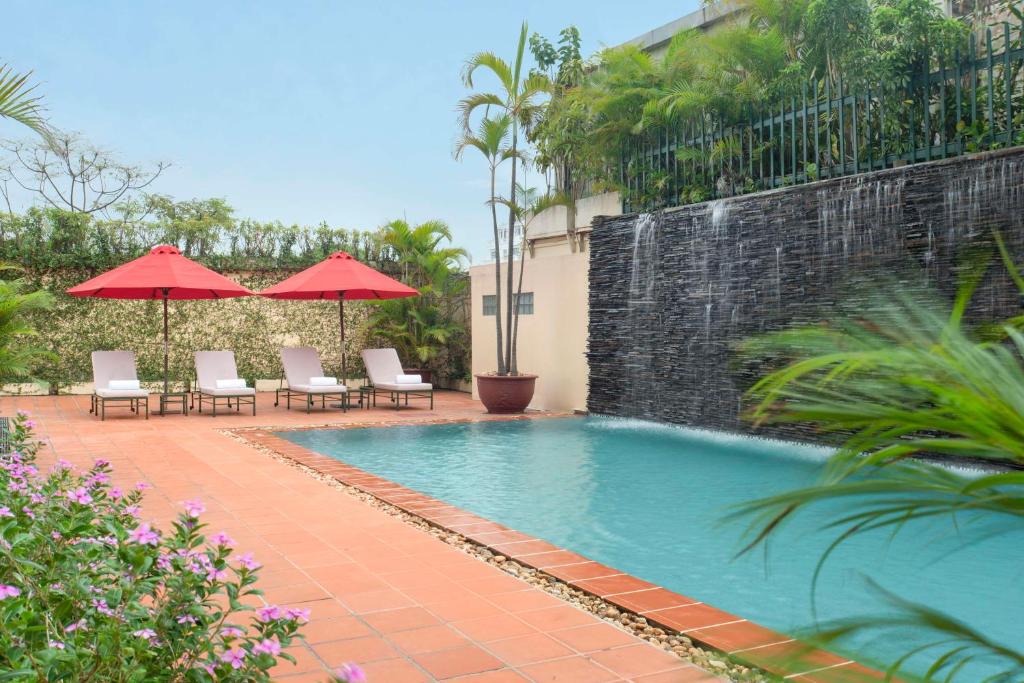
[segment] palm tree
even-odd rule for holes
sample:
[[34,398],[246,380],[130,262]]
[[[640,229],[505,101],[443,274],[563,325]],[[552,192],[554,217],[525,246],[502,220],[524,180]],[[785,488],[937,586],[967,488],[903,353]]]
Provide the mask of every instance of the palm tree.
[[[509,201],[515,204],[517,184],[517,161],[519,157],[519,135],[521,129],[527,131],[534,125],[542,111],[544,105],[538,100],[542,95],[550,93],[552,85],[546,75],[534,71],[524,76],[524,57],[526,53],[528,26],[524,21],[512,65],[491,52],[477,53],[468,60],[463,71],[463,83],[470,88],[474,88],[474,77],[480,68],[490,72],[498,81],[500,89],[497,93],[479,92],[469,95],[460,102],[459,107],[464,132],[471,130],[474,113],[480,108],[496,107],[509,117],[511,125],[511,142],[508,153],[512,164]],[[514,278],[509,267],[506,279],[506,300],[510,303],[506,309],[505,328],[509,333],[505,338],[504,362],[499,358],[499,375],[518,374],[516,358],[514,351],[513,312],[512,302]],[[508,245],[507,260],[510,265],[514,258],[515,241],[513,237],[516,220],[514,212],[510,210],[508,218]],[[501,300],[500,284],[495,300]],[[495,241],[496,252],[500,245]]]
[[380,302],[376,311],[371,318],[371,325],[384,337],[395,344],[404,360],[426,365],[439,355],[447,343],[465,328],[455,308],[466,286],[466,279],[462,275],[462,265],[468,254],[465,249],[442,245],[453,240],[449,227],[443,221],[431,220],[413,227],[403,220],[395,220],[383,227],[383,242],[394,251],[405,282],[419,290],[420,297],[397,299]]
[[[761,380],[750,392],[756,400],[751,415],[756,422],[807,422],[842,437],[818,484],[747,504],[735,516],[754,519],[752,548],[769,538],[787,519],[823,501],[842,501],[834,518],[822,518],[822,526],[836,532],[836,540],[819,562],[824,563],[834,549],[852,537],[882,528],[896,532],[913,520],[965,514],[1011,522],[992,534],[1018,531],[1024,519],[1024,498],[1019,485],[1024,479],[1019,470],[1001,470],[979,477],[968,477],[913,456],[968,457],[1021,467],[1024,458],[1024,317],[1013,318],[996,327],[1000,338],[993,338],[992,329],[969,330],[963,321],[965,310],[985,270],[977,267],[965,278],[953,307],[924,294],[880,294],[867,312],[858,311],[831,324],[783,332],[750,341],[746,351],[759,360],[785,358],[790,362]],[[868,620],[849,620],[829,625],[820,636],[824,644],[872,626],[911,627],[935,637],[930,647],[916,650],[936,657],[928,675],[957,681],[964,668],[976,660],[1000,661],[1005,673],[985,680],[1019,680],[1024,670],[1024,651],[995,642],[952,617],[890,595],[895,612]],[[1023,295],[1024,281],[997,237],[1006,265]],[[969,523],[957,531],[967,542],[989,532]]]
[[498,116],[485,116],[479,123],[476,134],[465,129],[455,149],[455,159],[461,159],[466,150],[472,148],[477,150],[486,158],[489,168],[490,198],[488,202],[492,217],[493,241],[495,248],[496,315],[495,316],[498,375],[506,374],[505,358],[503,352],[503,344],[501,306],[501,261],[499,231],[497,212],[496,173],[498,167],[514,155],[508,144],[512,124],[511,119],[506,113]]
[[21,74],[14,72],[9,65],[4,64],[0,66],[0,118],[6,118],[27,126],[45,137],[50,133],[42,115],[44,110],[41,97],[33,93],[36,86],[28,84],[31,73]]

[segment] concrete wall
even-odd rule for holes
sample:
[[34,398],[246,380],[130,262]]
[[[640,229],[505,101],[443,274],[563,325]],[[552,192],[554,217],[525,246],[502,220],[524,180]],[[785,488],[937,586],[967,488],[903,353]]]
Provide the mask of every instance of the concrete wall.
[[[586,409],[588,372],[586,349],[588,321],[588,284],[589,230],[595,216],[620,214],[620,200],[616,192],[587,198],[578,203],[575,223],[576,235],[568,236],[565,209],[558,206],[536,217],[531,223],[527,237],[530,243],[524,272],[523,291],[534,293],[534,314],[520,316],[518,339],[518,363],[520,371],[539,375],[532,408],[550,410],[582,410]],[[496,369],[495,317],[483,315],[483,296],[495,293],[494,264],[486,264],[470,268],[472,303],[472,368],[474,374],[492,372]],[[475,380],[472,393],[477,397]],[[513,272],[518,275],[518,262]]]

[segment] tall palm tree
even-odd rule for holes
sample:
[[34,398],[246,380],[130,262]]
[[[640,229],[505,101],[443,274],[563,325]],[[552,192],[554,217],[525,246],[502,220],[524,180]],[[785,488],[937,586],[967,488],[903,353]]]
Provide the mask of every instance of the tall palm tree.
[[[471,130],[474,114],[478,109],[496,107],[509,117],[511,124],[510,158],[512,162],[509,201],[516,202],[517,176],[517,161],[519,157],[519,136],[521,130],[528,131],[535,124],[543,109],[542,96],[551,92],[552,84],[547,76],[537,72],[524,73],[524,60],[527,45],[528,26],[524,21],[512,65],[490,51],[474,54],[467,62],[463,71],[463,83],[470,88],[474,88],[474,78],[480,68],[487,71],[498,80],[499,92],[476,92],[463,99],[459,105],[464,132]],[[499,359],[499,374],[518,374],[516,357],[514,352],[513,313],[512,301],[514,281],[512,269],[508,268],[506,280],[506,300],[509,304],[506,309],[505,328],[509,333],[505,339],[504,362]],[[514,234],[516,219],[514,212],[510,210],[508,217],[508,264],[513,262],[515,246]],[[495,298],[501,300],[500,285]],[[500,245],[495,241],[496,252]]]
[[6,118],[25,125],[45,137],[49,132],[43,115],[44,109],[41,96],[34,94],[35,86],[29,83],[30,73],[20,74],[13,71],[9,65],[3,63],[0,67],[0,118]]
[[503,375],[507,373],[503,348],[501,305],[501,261],[499,231],[497,212],[496,172],[500,165],[513,157],[514,153],[508,144],[512,125],[511,117],[505,113],[497,116],[483,116],[475,133],[465,129],[455,149],[455,158],[461,159],[466,150],[472,148],[480,152],[487,161],[489,170],[490,196],[488,203],[491,210],[493,234],[493,243],[495,247],[496,312],[495,319],[498,374]]

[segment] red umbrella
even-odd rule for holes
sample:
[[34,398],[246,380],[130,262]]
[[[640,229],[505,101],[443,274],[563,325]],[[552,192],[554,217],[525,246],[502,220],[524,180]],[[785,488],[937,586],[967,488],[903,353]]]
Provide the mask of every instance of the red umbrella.
[[122,299],[163,299],[164,361],[164,394],[168,393],[168,300],[216,299],[251,295],[255,293],[239,284],[183,256],[175,246],[161,245],[152,248],[149,254],[142,256],[67,290],[71,296]]
[[339,323],[343,382],[346,374],[344,312],[344,300],[387,299],[417,296],[418,291],[361,263],[345,252],[340,251],[332,254],[323,261],[300,272],[275,285],[261,291],[260,295],[275,299],[308,300],[339,300]]

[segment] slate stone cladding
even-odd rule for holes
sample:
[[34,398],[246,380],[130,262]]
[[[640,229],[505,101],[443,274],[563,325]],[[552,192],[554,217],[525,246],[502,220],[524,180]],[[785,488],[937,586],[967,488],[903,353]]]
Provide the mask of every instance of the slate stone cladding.
[[[591,236],[589,279],[589,409],[592,413],[633,417],[719,430],[753,431],[741,417],[744,393],[766,370],[740,361],[737,346],[753,336],[789,326],[811,324],[839,315],[844,307],[868,306],[877,294],[923,287],[951,300],[970,254],[987,251],[994,259],[970,309],[975,319],[1001,319],[1021,311],[1021,298],[995,255],[992,234],[998,228],[1020,263],[1024,263],[1024,148],[1018,148],[906,167],[683,207],[659,213],[598,218]],[[820,436],[805,425],[774,426],[763,433],[816,442]]]

